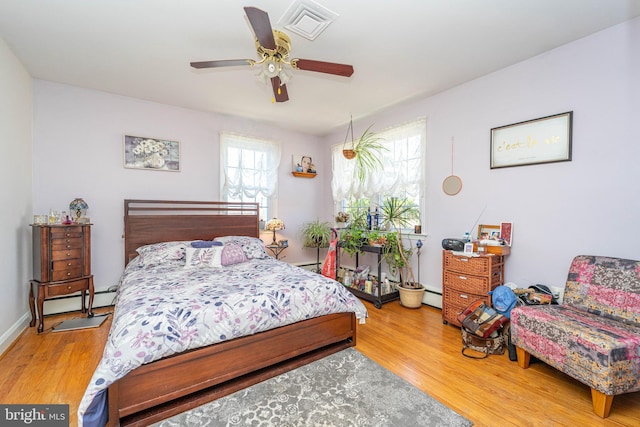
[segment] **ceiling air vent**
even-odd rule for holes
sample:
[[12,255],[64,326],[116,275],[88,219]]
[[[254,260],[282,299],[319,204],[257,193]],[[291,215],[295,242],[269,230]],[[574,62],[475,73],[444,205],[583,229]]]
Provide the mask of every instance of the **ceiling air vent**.
[[336,19],[338,15],[321,5],[311,0],[295,0],[284,14],[278,23],[281,26],[309,40],[313,40]]

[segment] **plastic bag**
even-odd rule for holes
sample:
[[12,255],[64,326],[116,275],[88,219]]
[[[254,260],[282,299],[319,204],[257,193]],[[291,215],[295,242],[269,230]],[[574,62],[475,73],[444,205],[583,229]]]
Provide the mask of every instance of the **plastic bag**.
[[329,278],[336,280],[336,252],[338,237],[336,236],[330,243],[329,247],[322,269],[322,275]]

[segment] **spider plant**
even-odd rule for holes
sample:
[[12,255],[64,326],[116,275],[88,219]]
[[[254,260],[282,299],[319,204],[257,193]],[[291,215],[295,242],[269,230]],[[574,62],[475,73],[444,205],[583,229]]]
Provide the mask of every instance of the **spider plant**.
[[330,222],[322,222],[318,219],[314,220],[316,221],[304,223],[300,229],[300,233],[303,241],[303,247],[310,248],[316,248],[317,256],[316,267],[315,272],[319,273],[321,272],[320,263],[320,248],[324,248],[329,247],[332,233]]
[[377,136],[377,134],[370,130],[372,126],[369,126],[358,140],[354,142],[353,149],[355,153],[355,162],[354,175],[357,180],[362,183],[370,173],[374,173],[379,168],[383,166],[383,164],[380,158],[380,153],[383,151],[388,151],[388,149],[382,145],[383,138]]
[[321,222],[318,218],[317,220],[303,224],[300,230],[302,237],[304,247],[317,248],[324,248],[329,246],[331,235],[331,225],[327,222]]

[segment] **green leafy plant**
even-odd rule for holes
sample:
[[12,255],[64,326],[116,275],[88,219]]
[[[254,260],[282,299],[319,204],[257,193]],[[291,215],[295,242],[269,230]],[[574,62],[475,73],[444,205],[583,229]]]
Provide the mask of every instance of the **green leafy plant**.
[[367,235],[364,229],[360,228],[357,228],[352,225],[352,227],[343,230],[340,236],[340,247],[351,256],[360,251],[361,247],[367,242]]
[[300,229],[300,232],[302,236],[303,243],[303,247],[312,248],[316,248],[317,256],[315,272],[319,273],[321,272],[320,263],[320,248],[324,248],[329,247],[331,236],[332,234],[330,222],[321,222],[318,218],[316,221],[304,223]]
[[364,182],[368,174],[373,173],[384,165],[381,160],[381,152],[389,150],[380,142],[384,140],[371,130],[371,126],[369,126],[358,140],[353,142],[353,150],[355,154],[354,161],[356,162],[354,170],[354,177],[360,182]]
[[327,222],[321,222],[318,218],[316,221],[304,223],[300,230],[303,242],[303,247],[320,248],[324,248],[329,246],[331,235],[331,225]]
[[372,230],[367,233],[367,237],[369,245],[374,245],[383,246],[387,244],[387,238],[386,233],[381,232],[376,230]]
[[351,221],[349,227],[352,229],[357,229],[364,230],[368,228],[367,217],[367,213],[368,209],[360,208],[354,208],[351,212]]
[[385,246],[384,257],[390,268],[393,274],[398,274],[401,286],[407,288],[422,288],[421,284],[415,282],[414,275],[410,263],[410,259],[413,253],[412,247],[406,248],[403,243],[402,238],[402,229],[410,225],[414,219],[418,219],[419,215],[419,210],[409,199],[405,198],[390,197],[385,199],[381,207],[381,211],[383,216],[383,222],[393,229],[393,233],[387,233],[387,245]]

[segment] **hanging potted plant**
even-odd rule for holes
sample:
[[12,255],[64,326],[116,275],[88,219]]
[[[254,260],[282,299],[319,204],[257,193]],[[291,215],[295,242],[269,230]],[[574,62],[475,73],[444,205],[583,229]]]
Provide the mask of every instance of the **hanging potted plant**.
[[[372,125],[368,127],[359,139],[355,140],[353,136],[353,125],[351,119],[347,132],[343,146],[343,156],[350,160],[355,159],[354,176],[359,182],[363,182],[368,174],[375,172],[378,168],[383,166],[380,156],[380,151],[388,151],[382,144],[383,139],[371,130]],[[350,132],[352,140],[348,141]]]
[[[346,159],[350,160],[355,157],[354,142],[353,133],[353,129],[352,116],[349,125],[343,146],[343,155]],[[349,135],[351,132],[351,138],[349,141]]]
[[320,248],[324,248],[329,247],[331,236],[331,225],[327,222],[321,222],[318,218],[316,221],[305,223],[300,230],[303,242],[303,247],[312,248],[316,248],[317,252],[317,264],[316,272],[320,273]]
[[370,173],[375,173],[377,169],[383,167],[383,164],[380,157],[382,151],[387,151],[387,148],[383,146],[381,142],[383,139],[378,136],[375,132],[370,131],[371,125],[354,144],[354,150],[355,154],[354,161],[355,161],[354,176],[359,182],[363,182]]
[[385,199],[381,208],[384,223],[395,231],[387,234],[387,243],[383,252],[385,260],[389,266],[391,271],[394,275],[398,275],[400,282],[398,288],[401,303],[404,307],[411,308],[417,308],[421,307],[425,289],[423,285],[415,281],[410,262],[413,251],[411,247],[407,248],[404,245],[402,239],[402,228],[410,225],[412,220],[418,219],[419,215],[419,210],[407,198],[402,198],[391,197]]

